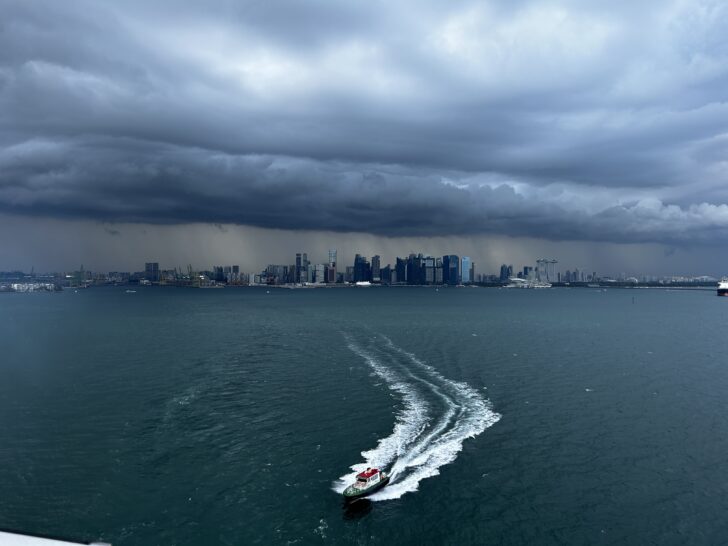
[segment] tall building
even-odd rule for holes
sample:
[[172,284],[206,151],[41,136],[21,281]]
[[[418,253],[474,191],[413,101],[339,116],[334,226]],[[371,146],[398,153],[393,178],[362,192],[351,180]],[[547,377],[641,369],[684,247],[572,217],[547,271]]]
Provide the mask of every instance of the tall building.
[[145,263],[145,277],[147,281],[154,282],[159,282],[160,278],[159,268],[159,264],[156,262],[151,262],[149,263]]
[[450,285],[457,285],[460,281],[459,258],[455,255],[447,255],[443,257],[443,283]]
[[509,278],[513,276],[513,266],[511,265],[503,264],[500,269],[500,276],[499,278],[501,282],[506,282]]
[[471,276],[471,261],[470,257],[463,256],[461,260],[461,283],[466,284],[474,281]]
[[407,260],[406,275],[406,281],[408,285],[419,285],[424,284],[423,257],[422,254],[410,254]]
[[337,281],[336,269],[337,257],[337,249],[330,249],[328,253],[329,257],[329,261],[327,271],[327,276],[326,283],[336,283]]
[[423,262],[424,282],[425,284],[430,285],[435,283],[435,259],[429,256],[424,258]]
[[302,258],[302,254],[300,253],[296,253],[295,264],[295,275],[294,282],[297,283],[301,282],[300,277],[301,279]]
[[366,257],[356,254],[354,264],[354,282],[360,282],[371,281],[371,267]]
[[325,264],[315,264],[315,277],[312,281],[319,284],[326,282],[326,270],[328,266]]
[[376,255],[372,257],[371,264],[371,281],[375,283],[380,283],[382,279],[381,280],[381,275],[380,256]]
[[388,263],[388,265],[380,269],[381,283],[384,284],[391,284],[391,277],[392,271],[390,266]]
[[396,258],[395,273],[395,279],[392,283],[399,283],[401,284],[406,283],[407,279],[406,273],[407,271],[407,260],[398,257]]

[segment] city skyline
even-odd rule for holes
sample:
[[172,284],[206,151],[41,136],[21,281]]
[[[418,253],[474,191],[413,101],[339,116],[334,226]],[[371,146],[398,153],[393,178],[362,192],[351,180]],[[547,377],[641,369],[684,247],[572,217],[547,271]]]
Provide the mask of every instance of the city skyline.
[[601,281],[640,282],[672,281],[683,282],[710,282],[720,278],[705,273],[695,274],[674,273],[669,275],[659,275],[643,272],[598,273],[594,267],[570,267],[553,258],[537,258],[524,264],[503,263],[494,270],[477,269],[472,257],[447,254],[440,256],[419,252],[411,252],[386,263],[379,254],[371,255],[371,259],[359,253],[355,253],[353,263],[339,262],[337,249],[328,248],[326,261],[321,262],[307,252],[297,252],[293,260],[277,264],[269,263],[264,267],[248,271],[233,260],[218,262],[226,264],[198,267],[190,263],[184,266],[145,262],[143,268],[100,270],[82,266],[68,270],[35,271],[34,266],[29,273],[19,268],[0,270],[0,274],[11,276],[15,273],[38,278],[53,276],[79,280],[83,278],[118,282],[139,281],[155,283],[176,281],[195,278],[230,284],[312,284],[316,285],[369,282],[376,284],[440,285],[505,283],[514,278],[561,283],[584,283]]

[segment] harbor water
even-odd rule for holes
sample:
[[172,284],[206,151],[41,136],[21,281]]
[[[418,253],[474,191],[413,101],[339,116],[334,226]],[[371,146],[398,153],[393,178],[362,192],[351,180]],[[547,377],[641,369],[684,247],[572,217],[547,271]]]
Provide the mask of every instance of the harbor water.
[[[297,290],[250,288],[214,290],[109,287],[56,293],[0,294],[0,528],[88,541],[102,539],[115,545],[380,544],[719,544],[728,538],[728,336],[728,300],[716,297],[714,290],[592,289],[511,290],[488,288],[364,288]],[[375,465],[393,474],[392,483],[368,499],[344,506],[340,492],[359,470]]]

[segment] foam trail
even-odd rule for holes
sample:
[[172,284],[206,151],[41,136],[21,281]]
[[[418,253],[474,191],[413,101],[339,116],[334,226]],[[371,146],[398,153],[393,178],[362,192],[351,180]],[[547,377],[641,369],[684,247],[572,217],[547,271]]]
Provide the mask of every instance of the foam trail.
[[[361,453],[367,462],[352,466],[354,472],[342,477],[336,484],[335,489],[340,492],[354,479],[356,472],[370,466],[386,467],[390,463],[392,480],[389,486],[369,497],[373,501],[393,499],[417,490],[422,480],[439,474],[439,468],[454,461],[461,450],[465,439],[477,436],[500,419],[500,415],[492,411],[489,401],[477,391],[465,383],[450,380],[441,375],[436,369],[420,360],[414,355],[397,346],[386,336],[380,336],[386,342],[380,351],[386,351],[391,365],[387,366],[379,359],[350,342],[349,348],[367,361],[377,375],[383,378],[391,389],[402,395],[405,408],[398,416],[392,435],[380,441],[375,449]],[[435,414],[436,405],[427,406],[425,393],[442,403],[442,412]],[[422,433],[434,421],[426,435]],[[433,413],[432,418],[428,415],[428,409]]]
[[405,357],[415,366],[452,393],[452,398],[461,410],[452,428],[426,445],[420,453],[410,453],[401,464],[405,468],[413,468],[412,472],[371,497],[372,500],[384,500],[398,498],[408,492],[417,491],[420,480],[438,475],[440,467],[454,461],[461,450],[464,441],[480,434],[499,420],[501,416],[491,410],[490,402],[483,398],[480,393],[465,383],[450,380],[441,375],[437,370],[420,360],[414,355],[397,346],[386,336],[382,336],[388,348]]
[[413,387],[392,370],[376,359],[374,355],[368,353],[349,340],[348,346],[352,351],[363,358],[372,369],[376,375],[383,379],[389,388],[402,396],[404,408],[398,413],[392,434],[385,438],[380,440],[375,448],[361,453],[365,461],[351,466],[352,472],[341,476],[334,484],[333,489],[340,493],[355,479],[356,474],[369,467],[386,467],[399,457],[403,455],[407,446],[423,432],[428,423],[428,404]]

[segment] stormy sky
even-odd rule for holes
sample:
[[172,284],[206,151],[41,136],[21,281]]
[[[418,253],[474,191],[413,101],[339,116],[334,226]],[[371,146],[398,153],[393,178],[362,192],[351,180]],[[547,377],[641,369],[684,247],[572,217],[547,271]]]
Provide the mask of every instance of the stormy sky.
[[293,251],[338,246],[343,256],[380,251],[387,259],[414,251],[469,253],[488,268],[502,261],[530,263],[547,252],[573,267],[628,270],[639,267],[652,273],[726,272],[720,255],[728,250],[728,4],[718,1],[404,2],[189,2],[0,0],[0,267],[69,267],[79,261],[122,269],[164,254],[169,260],[242,262],[254,268],[285,259]]

